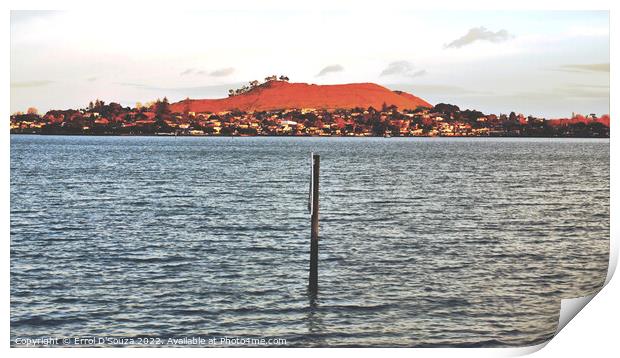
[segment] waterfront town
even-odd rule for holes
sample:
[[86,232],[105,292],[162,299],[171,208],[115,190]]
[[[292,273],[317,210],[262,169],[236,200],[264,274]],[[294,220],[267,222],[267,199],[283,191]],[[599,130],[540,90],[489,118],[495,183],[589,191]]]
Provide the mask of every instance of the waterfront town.
[[256,136],[338,136],[367,137],[371,136],[390,137],[440,136],[449,137],[478,136],[521,137],[609,137],[609,114],[598,117],[594,114],[584,115],[574,114],[569,118],[557,119],[545,119],[511,112],[507,114],[487,114],[474,110],[461,110],[458,106],[441,103],[431,107],[420,107],[413,109],[401,109],[383,104],[382,108],[360,108],[333,110],[302,108],[262,111],[234,111],[196,113],[186,109],[179,113],[172,112],[170,102],[166,98],[144,105],[138,103],[133,108],[97,100],[82,109],[52,110],[40,115],[35,108],[28,109],[26,113],[16,113],[10,116],[10,130],[12,134],[102,135]]

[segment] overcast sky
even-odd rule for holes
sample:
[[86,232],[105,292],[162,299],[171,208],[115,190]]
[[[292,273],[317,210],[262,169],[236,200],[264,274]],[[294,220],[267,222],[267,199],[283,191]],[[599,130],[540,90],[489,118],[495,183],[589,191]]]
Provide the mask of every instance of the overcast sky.
[[130,105],[166,96],[170,99],[225,97],[229,88],[272,74],[285,74],[294,82],[326,84],[361,82],[373,82],[395,89],[408,91],[434,104],[444,102],[489,113],[518,112],[548,117],[567,117],[571,112],[604,114],[609,112],[609,12],[527,12],[523,11],[485,12],[406,11],[388,9],[371,12],[339,11],[159,12],[11,12],[11,111],[23,111],[32,106],[44,112],[50,109],[82,108],[95,98]]

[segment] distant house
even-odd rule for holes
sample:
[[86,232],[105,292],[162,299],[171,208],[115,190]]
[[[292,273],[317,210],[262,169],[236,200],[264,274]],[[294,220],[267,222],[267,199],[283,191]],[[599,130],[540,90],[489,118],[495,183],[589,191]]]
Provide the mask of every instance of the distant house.
[[280,124],[285,127],[296,126],[298,125],[298,123],[294,121],[287,120],[283,120],[279,122],[281,123]]

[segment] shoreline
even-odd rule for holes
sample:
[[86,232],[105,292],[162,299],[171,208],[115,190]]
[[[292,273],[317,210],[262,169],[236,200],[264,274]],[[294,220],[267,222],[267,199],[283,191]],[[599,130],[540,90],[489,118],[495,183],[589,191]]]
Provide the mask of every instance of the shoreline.
[[287,138],[382,138],[386,139],[399,138],[533,138],[556,139],[610,139],[610,136],[527,136],[507,135],[497,136],[493,135],[479,136],[458,136],[460,135],[446,136],[439,135],[433,136],[392,136],[388,137],[380,136],[353,136],[331,135],[186,135],[156,134],[86,134],[54,133],[46,134],[38,133],[10,133],[10,135],[27,136],[57,136],[80,137],[158,137],[162,138],[171,137],[202,137],[225,138],[246,138],[250,137]]

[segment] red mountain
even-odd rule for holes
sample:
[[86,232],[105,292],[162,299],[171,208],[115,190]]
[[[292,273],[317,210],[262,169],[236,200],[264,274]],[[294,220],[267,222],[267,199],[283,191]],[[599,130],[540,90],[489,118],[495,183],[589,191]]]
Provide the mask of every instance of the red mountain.
[[173,103],[170,108],[174,112],[183,112],[188,110],[192,112],[217,112],[233,110],[238,110],[247,112],[254,111],[285,109],[297,109],[308,108],[332,110],[337,109],[367,108],[371,106],[377,109],[381,109],[383,104],[396,106],[400,109],[414,109],[419,106],[432,107],[431,104],[416,96],[400,91],[393,91],[373,83],[365,83],[334,85],[321,85],[301,83],[291,83],[283,81],[269,81],[252,89],[245,93],[222,99],[191,99]]

